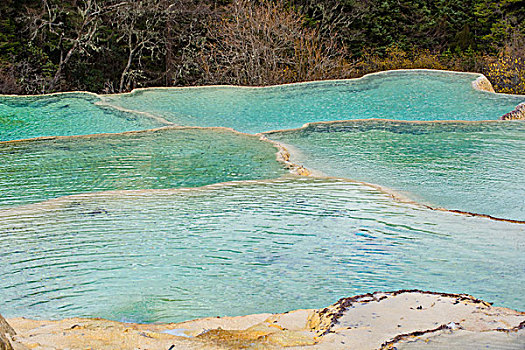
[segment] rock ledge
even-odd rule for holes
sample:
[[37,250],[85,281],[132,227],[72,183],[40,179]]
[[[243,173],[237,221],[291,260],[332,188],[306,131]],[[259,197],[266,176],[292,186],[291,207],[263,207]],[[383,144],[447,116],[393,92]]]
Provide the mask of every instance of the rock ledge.
[[401,290],[393,292],[376,292],[341,299],[331,306],[321,309],[298,310],[280,314],[263,314],[233,317],[221,317],[200,319],[174,324],[138,324],[122,323],[100,319],[84,319],[78,318],[55,321],[40,321],[18,318],[8,320],[14,329],[9,335],[13,349],[117,349],[282,349],[402,349],[446,347],[459,349],[486,344],[508,349],[523,349],[525,337],[525,313],[499,307],[465,294],[453,294],[429,292],[416,290]]

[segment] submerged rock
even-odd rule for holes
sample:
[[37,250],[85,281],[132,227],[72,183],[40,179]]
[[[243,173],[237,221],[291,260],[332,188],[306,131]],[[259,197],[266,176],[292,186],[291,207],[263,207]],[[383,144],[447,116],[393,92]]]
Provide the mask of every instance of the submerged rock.
[[296,349],[383,349],[432,347],[432,345],[459,349],[492,345],[498,348],[518,348],[523,344],[525,313],[495,306],[466,294],[451,294],[427,292],[414,290],[402,290],[394,292],[379,292],[341,299],[333,305],[322,309],[298,310],[281,314],[264,314],[233,317],[206,318],[174,324],[128,324],[99,319],[68,319],[60,321],[37,321],[20,318],[9,320],[19,334],[14,337],[16,350],[18,345],[33,348],[60,349],[64,348],[131,349],[141,348],[158,349],[277,349],[289,347]]

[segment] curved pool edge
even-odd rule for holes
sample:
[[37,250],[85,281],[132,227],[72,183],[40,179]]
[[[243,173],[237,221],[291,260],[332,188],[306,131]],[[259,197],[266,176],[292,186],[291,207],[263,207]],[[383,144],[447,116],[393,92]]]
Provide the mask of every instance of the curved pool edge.
[[176,124],[165,119],[152,113],[134,110],[125,108],[120,106],[112,105],[101,99],[101,100],[94,103],[95,104],[93,105],[100,106],[111,108],[125,113],[134,114],[138,114],[154,120],[158,122],[167,126],[177,126]]
[[[282,143],[274,141],[284,148],[288,154],[288,158],[293,165],[301,169],[305,169],[307,173],[299,175],[304,175],[322,179],[342,180],[354,183],[358,183],[375,189],[390,196],[394,201],[413,205],[435,211],[449,212],[450,213],[483,218],[498,221],[520,224],[525,224],[525,220],[521,220],[497,217],[492,215],[430,205],[412,199],[408,196],[386,186],[378,184],[342,177],[329,176],[315,169],[305,167],[293,161],[294,153],[298,151]],[[306,123],[301,128],[277,130],[259,133],[264,136],[271,136],[271,134],[277,134],[301,131],[313,126],[322,125],[342,124],[350,122],[362,123],[365,122],[402,123],[411,125],[416,124],[465,124],[503,123],[507,122],[500,120],[478,121],[402,121],[390,119],[370,118],[372,119],[350,120],[346,120]]]
[[81,348],[94,346],[101,349],[133,349],[137,347],[155,349],[200,349],[241,348],[246,345],[272,349],[293,346],[297,349],[343,349],[347,348],[374,349],[389,349],[420,339],[426,343],[446,340],[451,334],[456,336],[468,332],[481,340],[487,338],[500,344],[519,344],[519,340],[525,329],[525,313],[507,308],[498,307],[467,294],[457,294],[412,290],[400,290],[391,292],[374,292],[343,298],[328,307],[317,309],[302,309],[276,314],[258,314],[242,316],[210,317],[177,323],[149,324],[126,323],[96,318],[75,318],[52,321],[15,318],[6,320],[12,329],[6,333],[6,340],[18,347]]
[[14,144],[44,141],[58,140],[77,139],[88,139],[119,136],[143,134],[166,130],[209,130],[227,132],[251,138],[254,138],[270,144],[277,149],[276,156],[276,160],[293,173],[301,174],[301,172],[305,172],[306,170],[300,166],[294,164],[289,161],[289,152],[277,142],[270,140],[263,136],[258,134],[252,134],[241,132],[229,127],[211,127],[189,126],[180,126],[172,124],[156,128],[128,131],[116,133],[102,133],[62,136],[43,136],[31,138],[4,141],[0,141],[0,145],[5,144]]
[[385,75],[398,72],[420,72],[443,73],[447,73],[461,75],[471,75],[477,77],[471,83],[471,85],[474,89],[485,92],[490,92],[499,95],[521,97],[525,97],[525,95],[515,94],[499,93],[481,88],[474,84],[475,80],[483,78],[489,81],[483,73],[433,69],[395,69],[391,70],[368,73],[356,78],[336,79],[315,80],[269,85],[250,86],[240,85],[232,85],[228,84],[220,85],[206,85],[184,86],[152,87],[136,88],[128,92],[108,94],[101,94],[96,96],[103,97],[103,96],[110,97],[136,94],[143,91],[156,90],[179,90],[188,89],[211,88],[229,88],[252,89],[263,89],[279,87],[314,84],[319,83],[331,83],[356,81],[378,75]]
[[[397,202],[411,205],[435,211],[445,212],[470,217],[475,217],[516,224],[525,224],[525,220],[521,220],[502,218],[486,214],[472,212],[446,208],[425,204],[414,200],[405,195],[404,195],[397,191],[388,187],[377,184],[345,178],[325,176],[318,176],[312,175],[312,177],[323,179],[329,179],[361,184],[372,188],[387,195]],[[315,172],[315,169],[310,171]]]

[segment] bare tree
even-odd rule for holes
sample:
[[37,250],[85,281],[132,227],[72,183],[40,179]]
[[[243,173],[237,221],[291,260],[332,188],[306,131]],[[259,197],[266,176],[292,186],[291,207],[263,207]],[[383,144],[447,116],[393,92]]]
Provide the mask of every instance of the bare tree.
[[[76,2],[71,16],[69,12],[70,9],[65,8],[60,2],[52,2],[52,0],[42,0],[41,9],[39,12],[29,10],[29,22],[30,38],[31,42],[38,40],[45,43],[49,36],[54,35],[59,38],[57,48],[60,52],[60,58],[54,75],[48,86],[48,90],[54,90],[73,55],[77,53],[89,53],[89,49],[97,50],[97,43],[95,39],[101,16],[121,6],[121,3],[104,2],[102,7],[97,0],[87,0]],[[70,20],[67,27],[63,20],[72,16],[76,17],[74,20]]]
[[[165,42],[166,38],[162,29],[166,24],[167,14],[170,9],[166,1],[148,0],[129,0],[124,2],[116,11],[114,22],[117,29],[120,35],[118,41],[126,44],[127,54],[127,61],[125,66],[122,71],[119,86],[119,92],[129,89],[135,85],[136,81],[144,77],[142,68],[141,70],[143,56],[146,51],[150,57],[159,59],[165,52],[166,46]],[[132,67],[136,64],[135,68]]]
[[212,1],[192,0],[171,0],[170,2],[166,27],[166,85],[195,85],[205,83],[202,80],[202,71],[199,62],[199,58],[203,47],[206,42],[208,33],[208,26],[207,24],[220,19],[217,8]]
[[306,27],[303,17],[282,2],[234,0],[221,20],[209,30],[211,40],[202,56],[202,67],[210,83],[226,83],[246,85],[264,85],[309,80],[346,77],[352,68],[343,61],[343,49],[334,41],[323,41],[317,30]]

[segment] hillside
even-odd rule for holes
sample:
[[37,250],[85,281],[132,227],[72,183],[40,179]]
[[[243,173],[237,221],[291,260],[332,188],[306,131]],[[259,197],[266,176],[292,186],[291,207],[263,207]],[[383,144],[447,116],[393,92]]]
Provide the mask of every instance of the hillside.
[[369,72],[402,68],[426,68],[481,72],[487,76],[498,92],[525,94],[525,0],[415,0],[369,0],[365,1],[305,0],[277,1],[215,0],[5,0],[0,5],[0,93],[37,94],[57,91],[84,90],[107,93],[128,91],[136,87],[206,85],[214,84],[267,85],[312,80],[357,77]]

